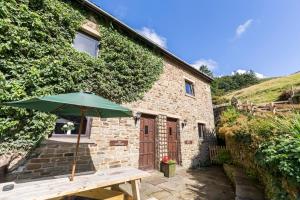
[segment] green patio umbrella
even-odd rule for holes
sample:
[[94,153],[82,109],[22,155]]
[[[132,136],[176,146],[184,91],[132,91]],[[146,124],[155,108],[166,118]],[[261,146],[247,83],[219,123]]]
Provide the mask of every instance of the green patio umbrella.
[[110,101],[102,97],[89,93],[81,92],[76,93],[71,93],[40,97],[24,100],[12,102],[3,103],[4,105],[16,107],[23,108],[31,109],[54,114],[61,116],[79,116],[81,117],[78,135],[77,139],[76,150],[74,158],[70,180],[73,181],[75,172],[81,133],[82,132],[83,122],[85,116],[96,117],[108,118],[119,117],[132,117],[132,111],[120,105]]

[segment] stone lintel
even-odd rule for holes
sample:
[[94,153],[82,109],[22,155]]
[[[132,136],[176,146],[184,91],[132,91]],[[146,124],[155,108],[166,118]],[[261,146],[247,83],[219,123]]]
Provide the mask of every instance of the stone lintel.
[[99,25],[89,20],[85,20],[85,22],[83,24],[80,29],[84,32],[98,39],[100,39]]

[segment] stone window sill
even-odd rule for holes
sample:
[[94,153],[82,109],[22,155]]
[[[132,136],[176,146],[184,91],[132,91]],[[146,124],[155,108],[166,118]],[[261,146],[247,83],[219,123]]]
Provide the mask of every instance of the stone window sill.
[[[73,143],[77,143],[77,136],[57,136],[53,135],[52,137],[48,138],[48,141],[51,142],[56,142]],[[88,138],[90,137],[85,136],[81,136],[80,141],[81,144],[94,144],[96,143],[95,140]]]
[[192,95],[190,95],[186,93],[185,96],[195,99],[196,99],[196,97]]

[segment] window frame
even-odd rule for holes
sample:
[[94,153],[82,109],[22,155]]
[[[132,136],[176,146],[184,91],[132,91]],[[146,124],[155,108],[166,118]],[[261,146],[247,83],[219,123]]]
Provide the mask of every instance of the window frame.
[[[92,126],[93,118],[91,117],[86,117],[87,123],[86,121],[86,125],[85,134],[81,134],[81,137],[86,138],[90,138]],[[55,133],[55,129],[54,129],[51,135],[51,138],[76,138],[78,135],[78,133],[74,134],[66,135],[68,134],[57,134]]]
[[[97,58],[99,56],[100,48],[100,40],[99,38],[92,35],[85,31],[81,30],[77,30],[75,36],[75,38],[73,40],[72,45],[74,49],[80,52],[85,53],[92,57]],[[96,55],[93,55],[88,52],[80,50],[76,48],[75,47],[75,43],[74,45],[75,39],[78,33],[83,35],[84,36],[85,36],[94,40],[97,41],[97,48]]]
[[[194,82],[190,80],[185,78],[184,81],[184,90],[186,95],[191,97],[195,97],[195,83]],[[187,91],[187,84],[190,84],[191,86],[192,95],[191,93],[190,95]]]
[[[204,123],[199,122],[197,123],[198,135],[199,139],[203,139],[204,137],[205,132],[206,128],[206,124]],[[200,136],[200,126],[202,128],[201,131],[202,131]]]

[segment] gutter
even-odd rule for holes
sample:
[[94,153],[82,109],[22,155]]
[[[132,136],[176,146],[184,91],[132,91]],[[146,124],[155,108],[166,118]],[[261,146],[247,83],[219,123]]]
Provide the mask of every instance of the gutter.
[[156,44],[130,27],[119,20],[93,3],[88,0],[78,0],[81,4],[92,10],[97,13],[109,18],[118,25],[129,32],[135,35],[140,39],[141,39],[145,42],[152,47],[159,49],[164,55],[169,57],[173,59],[179,63],[183,65],[191,72],[199,76],[209,83],[211,83],[214,79],[196,69],[192,66],[173,54],[171,52]]

